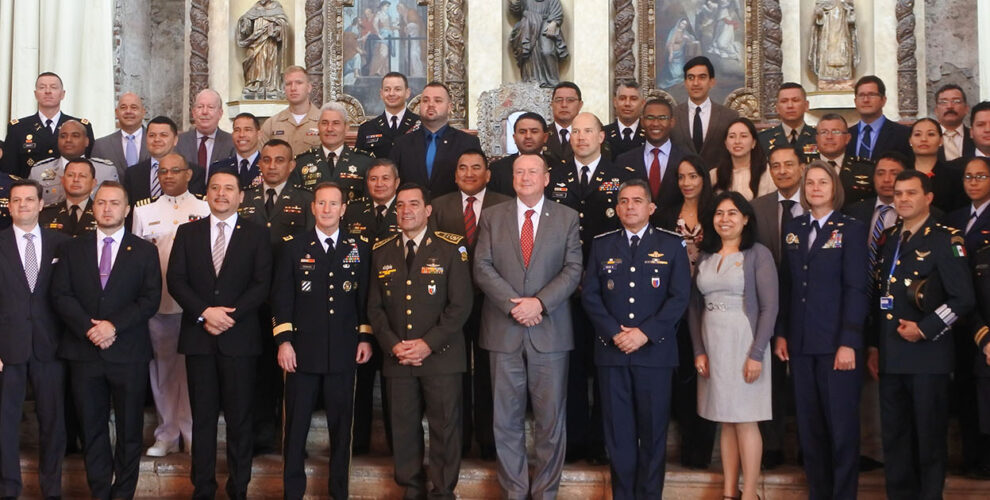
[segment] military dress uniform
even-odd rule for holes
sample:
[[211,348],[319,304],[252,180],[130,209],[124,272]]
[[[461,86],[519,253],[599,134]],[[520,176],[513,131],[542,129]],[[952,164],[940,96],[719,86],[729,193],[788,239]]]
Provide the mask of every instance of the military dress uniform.
[[17,178],[12,175],[0,173],[0,231],[12,225],[12,221],[9,210],[9,203],[10,189],[13,183]]
[[[610,154],[610,158],[613,160],[623,153],[641,146],[645,143],[646,140],[644,127],[641,122],[637,122],[636,127],[619,126],[619,122],[612,122],[602,128],[603,129]],[[624,135],[624,128],[632,129],[628,141]]]
[[313,200],[313,195],[310,191],[293,186],[289,183],[284,184],[281,190],[273,200],[274,206],[270,213],[265,207],[268,196],[266,191],[269,187],[263,183],[246,191],[242,202],[238,210],[239,215],[268,228],[273,246],[279,246],[283,241],[285,236],[294,235],[313,228],[315,223],[310,207]]
[[[861,157],[845,156],[838,172],[845,196],[844,206],[839,208],[848,207],[857,202],[876,195],[873,182],[875,163],[870,159]],[[835,168],[834,162],[827,159],[819,154],[820,159]]]
[[401,232],[397,223],[397,216],[394,197],[391,203],[384,211],[380,221],[377,213],[374,202],[369,196],[349,202],[342,224],[345,228],[347,233],[353,236],[363,236],[373,243]]
[[[285,395],[284,494],[286,499],[301,499],[306,491],[306,475],[304,469],[305,449],[312,415],[321,394],[326,409],[330,440],[330,463],[329,494],[336,499],[348,499],[348,481],[356,352],[359,342],[374,342],[365,309],[370,265],[370,248],[365,240],[347,235],[341,230],[332,235],[323,235],[315,229],[295,236],[286,236],[274,273],[271,295],[273,333],[275,344],[290,343],[296,354],[296,372],[285,374]],[[333,237],[332,247],[325,241]]]
[[[43,200],[46,205],[55,203],[65,200],[64,189],[61,182],[68,159],[61,157],[54,157],[37,162],[30,170],[29,178],[38,181],[43,190]],[[88,158],[94,166],[96,184],[93,192],[105,181],[119,181],[117,170],[113,163],[108,160],[97,158]]]
[[257,151],[251,155],[255,157],[249,164],[243,165],[247,168],[242,168],[240,164],[241,159],[236,155],[214,161],[206,173],[213,172],[219,169],[237,173],[242,190],[246,191],[263,183],[263,181],[258,164],[260,160],[260,152]]
[[86,155],[89,156],[95,143],[95,137],[90,122],[85,119],[80,119],[61,113],[54,133],[43,123],[38,113],[18,119],[11,120],[3,148],[3,156],[0,160],[0,165],[4,171],[19,177],[27,177],[35,164],[48,158],[58,157],[57,134],[58,126],[69,120],[77,120],[85,126],[87,135],[89,139],[89,145],[86,150]]
[[974,273],[975,292],[977,300],[977,307],[970,322],[972,339],[977,347],[977,354],[973,362],[977,388],[977,403],[979,411],[979,431],[984,434],[990,434],[990,365],[986,362],[985,347],[990,341],[990,240],[984,246],[970,256]]
[[360,199],[364,194],[366,173],[372,162],[372,158],[345,145],[339,157],[334,159],[333,168],[329,165],[322,144],[296,156],[296,166],[290,175],[288,181],[290,185],[301,187],[311,192],[317,184],[323,181],[334,181],[341,185],[345,194],[346,201]]
[[404,134],[415,127],[420,119],[418,115],[407,109],[404,113],[401,121],[397,121],[397,129],[392,129],[384,113],[361,124],[358,129],[355,147],[360,150],[367,152],[378,158],[388,158],[396,138]]
[[[383,366],[391,412],[396,482],[405,489],[405,498],[423,498],[427,497],[426,480],[432,482],[431,498],[454,498],[462,451],[461,409],[462,405],[462,375],[466,369],[465,343],[462,328],[472,309],[473,293],[467,251],[463,237],[427,228],[415,252],[411,268],[407,269],[404,236],[396,235],[375,244],[368,307],[368,316],[382,351],[389,354]],[[421,366],[400,365],[392,350],[400,341],[421,339],[431,348],[431,354],[424,359]],[[429,466],[425,478],[423,472],[423,429],[421,423],[424,411],[430,428]]]
[[293,153],[298,154],[320,144],[318,124],[321,114],[320,106],[311,105],[301,122],[297,123],[289,107],[264,121],[261,127],[261,139],[259,143],[263,144],[272,139],[280,139],[289,143]]
[[97,223],[93,211],[92,200],[89,200],[78,219],[73,219],[71,212],[71,208],[66,201],[48,205],[42,210],[39,216],[39,224],[43,227],[60,232],[75,237],[90,231],[96,231]]
[[[947,422],[950,374],[954,367],[954,343],[951,328],[957,319],[968,314],[974,305],[974,294],[962,232],[937,224],[930,215],[918,231],[902,242],[902,224],[889,228],[882,234],[873,307],[877,326],[870,344],[879,348],[880,391],[881,413],[887,496],[893,500],[910,498],[927,499],[941,498],[947,463]],[[917,342],[907,342],[896,332],[900,319],[915,321],[925,337]]]
[[[163,279],[161,300],[157,313],[148,322],[149,333],[154,354],[149,370],[151,387],[158,415],[158,425],[154,432],[156,441],[174,445],[177,450],[180,437],[185,441],[187,451],[191,446],[192,422],[184,356],[178,353],[178,343],[182,314],[182,310],[169,293],[166,284]],[[210,216],[210,209],[208,203],[188,191],[178,196],[161,196],[135,202],[131,233],[155,245],[158,250],[162,275],[166,272],[175,232],[179,225]]]
[[[679,234],[647,225],[640,236],[621,229],[596,236],[587,262],[582,291],[583,308],[594,327],[594,358],[598,374],[605,442],[611,461],[612,492],[615,499],[662,498],[664,480],[666,437],[671,405],[673,372],[678,365],[677,330],[688,305],[691,286],[690,266],[683,238]],[[621,326],[639,327],[649,340],[636,351],[626,355],[613,343],[613,337],[621,331]],[[634,248],[631,241],[634,236],[638,240]]]
[[[817,145],[817,130],[805,124],[801,128],[797,135],[795,145],[800,155],[799,160],[803,163],[807,163],[819,156]],[[787,146],[791,145],[790,139],[785,133],[783,125],[778,125],[761,131],[758,136],[759,141],[765,155],[769,158],[770,152],[774,149],[783,145]]]

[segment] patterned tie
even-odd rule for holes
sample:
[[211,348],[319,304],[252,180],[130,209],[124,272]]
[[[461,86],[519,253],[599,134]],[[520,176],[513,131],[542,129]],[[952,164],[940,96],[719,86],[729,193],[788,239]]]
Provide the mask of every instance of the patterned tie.
[[945,157],[948,162],[961,156],[960,148],[956,142],[956,138],[960,133],[956,130],[946,130],[944,134],[944,139],[943,144]]
[[159,170],[159,163],[153,160],[151,172],[150,191],[151,197],[157,197],[162,195],[162,189],[160,183],[158,174]]
[[217,223],[217,236],[214,243],[212,251],[212,258],[216,275],[219,275],[223,262],[225,254],[225,235],[224,231],[226,224],[222,221]]
[[25,263],[24,268],[25,276],[29,285],[29,289],[33,292],[35,288],[39,270],[37,254],[34,242],[35,235],[31,233],[27,233],[23,235],[26,240],[25,249]]
[[112,266],[112,245],[115,240],[111,237],[105,237],[103,240],[104,244],[102,250],[99,265],[99,269],[101,288],[105,289],[107,283],[109,278]]
[[879,246],[877,245],[882,232],[885,228],[885,216],[892,208],[888,205],[882,205],[877,208],[878,214],[870,234],[869,243],[869,257],[870,269],[871,275],[876,263]]
[[530,209],[525,212],[525,221],[521,232],[520,241],[521,251],[524,262],[524,266],[528,268],[534,244],[534,228],[531,218],[535,211],[535,210]]
[[693,122],[692,140],[695,147],[695,152],[700,153],[702,149],[704,137],[703,136],[703,125],[701,116],[702,108],[699,106],[695,108],[696,112]]
[[408,240],[406,245],[407,247],[406,263],[407,273],[411,271],[413,267],[413,263],[415,256],[415,247],[416,245],[413,239]]
[[198,159],[199,165],[208,171],[208,167],[207,148],[206,143],[210,136],[203,136],[200,138],[200,142],[198,150]]
[[265,205],[266,215],[271,216],[274,210],[275,201],[274,200],[276,193],[275,189],[271,188],[266,189],[267,199]]
[[862,138],[859,150],[859,157],[870,158],[871,156],[871,137],[872,129],[870,125],[865,125],[862,129]]
[[126,136],[127,142],[125,153],[125,161],[128,167],[132,166],[138,162],[138,153],[137,148],[135,142],[135,136],[132,134]]
[[654,147],[651,151],[653,157],[648,175],[649,183],[654,202],[658,199],[661,182],[661,177],[659,157],[660,149]]
[[436,141],[439,135],[432,133],[427,133],[427,140],[428,142],[425,163],[426,161],[427,176],[428,180],[432,175],[437,149]]
[[473,208],[476,199],[473,195],[466,198],[467,202],[464,213],[465,235],[469,246],[474,244],[476,229],[476,219],[475,212]]

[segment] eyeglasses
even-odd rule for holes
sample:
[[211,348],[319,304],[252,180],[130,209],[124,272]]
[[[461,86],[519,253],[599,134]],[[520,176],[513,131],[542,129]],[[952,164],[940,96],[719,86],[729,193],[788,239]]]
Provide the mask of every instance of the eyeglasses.
[[856,94],[856,98],[859,99],[872,99],[882,97],[881,94],[874,92],[870,92],[872,93],[864,93]]
[[643,121],[666,121],[670,119],[670,115],[645,115],[642,117]]
[[979,174],[975,175],[969,174],[965,174],[963,180],[967,182],[976,180],[982,182],[990,179],[990,175],[984,174]]
[[567,102],[565,103],[571,104],[575,103],[579,101],[579,99],[575,97],[561,98],[563,97],[559,97],[552,99],[552,102],[556,104],[561,104]]
[[955,105],[959,105],[964,103],[964,100],[960,98],[954,98],[952,99],[939,99],[936,101],[938,106],[945,106],[950,104]]
[[157,172],[157,176],[164,176],[168,174],[177,175],[181,174],[184,171],[189,169],[187,168],[175,168],[169,169],[159,168]]
[[833,136],[839,136],[844,135],[850,132],[843,130],[834,129],[832,130],[821,130],[817,131],[817,135],[822,136],[832,135]]

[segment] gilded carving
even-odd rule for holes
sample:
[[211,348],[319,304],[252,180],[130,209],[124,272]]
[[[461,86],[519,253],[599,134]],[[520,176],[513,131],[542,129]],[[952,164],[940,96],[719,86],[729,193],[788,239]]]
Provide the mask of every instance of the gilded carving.
[[915,54],[917,46],[916,38],[914,33],[915,29],[914,0],[898,0],[895,9],[895,14],[897,21],[896,36],[898,47],[897,51],[898,71],[898,94],[899,112],[902,118],[913,118],[918,114],[917,61]]
[[208,33],[209,29],[209,0],[191,0],[189,10],[190,33],[189,38],[190,51],[189,70],[189,100],[191,108],[197,94],[201,91],[209,87],[209,65],[208,61],[209,49]]

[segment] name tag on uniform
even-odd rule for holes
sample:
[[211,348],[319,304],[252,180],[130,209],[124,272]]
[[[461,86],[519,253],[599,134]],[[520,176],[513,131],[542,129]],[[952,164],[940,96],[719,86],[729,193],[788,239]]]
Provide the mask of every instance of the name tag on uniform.
[[316,268],[315,263],[315,259],[309,258],[300,258],[300,264],[299,269],[305,271],[314,271]]
[[880,297],[880,306],[881,310],[893,310],[893,296],[889,295]]
[[284,135],[284,130],[275,130],[273,133],[273,135],[277,136]]

